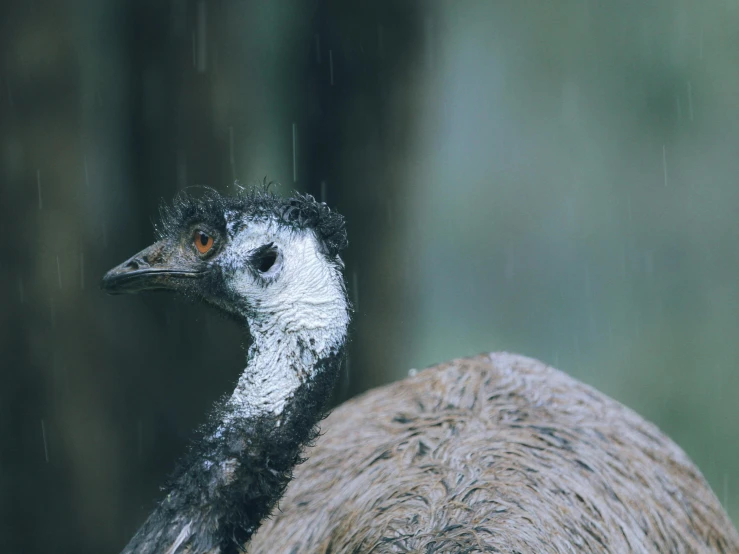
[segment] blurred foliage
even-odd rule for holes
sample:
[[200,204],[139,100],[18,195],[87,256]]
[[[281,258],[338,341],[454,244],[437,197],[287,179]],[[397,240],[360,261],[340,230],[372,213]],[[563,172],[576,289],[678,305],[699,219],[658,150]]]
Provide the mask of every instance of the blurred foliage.
[[179,0],[165,2],[72,0],[63,2],[5,2],[0,9],[0,214],[5,225],[5,256],[0,265],[0,438],[0,546],[3,552],[106,552],[119,550],[149,511],[167,474],[212,402],[231,386],[243,364],[244,334],[213,312],[166,297],[108,298],[96,288],[102,273],[149,243],[159,201],[188,186],[206,184],[227,191],[235,179],[249,185],[265,176],[323,199],[347,216],[351,245],[347,257],[347,280],[356,311],[349,362],[336,401],[406,374],[408,369],[485,350],[512,350],[540,358],[611,394],[660,426],[696,461],[735,520],[739,522],[739,375],[735,368],[739,305],[736,245],[739,233],[736,140],[739,88],[739,6],[721,1],[658,0],[627,5],[589,0],[525,3],[512,1],[398,2]]

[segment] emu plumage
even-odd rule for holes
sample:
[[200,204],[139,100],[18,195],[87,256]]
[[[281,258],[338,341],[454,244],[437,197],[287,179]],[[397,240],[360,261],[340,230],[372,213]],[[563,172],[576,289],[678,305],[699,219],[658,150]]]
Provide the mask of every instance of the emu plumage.
[[339,254],[347,243],[343,218],[308,195],[282,199],[260,190],[232,198],[207,189],[201,198],[181,195],[172,208],[165,208],[157,242],[106,274],[102,286],[112,294],[166,288],[210,303],[248,327],[253,339],[245,369],[232,395],[219,403],[192,449],[172,479],[166,496],[125,549],[125,554],[228,554],[248,549],[252,554],[313,552],[329,554],[411,552],[444,553],[503,552],[739,552],[739,536],[707,483],[685,454],[658,429],[612,399],[535,360],[502,353],[457,360],[428,369],[411,378],[369,392],[338,407],[322,426],[325,434],[319,438],[317,429],[342,362],[350,315]]
[[368,392],[339,406],[322,424],[323,436],[306,453],[307,461],[300,466],[273,516],[262,525],[249,547],[249,554],[288,553],[491,553],[739,553],[739,536],[702,475],[681,449],[654,426],[623,405],[559,371],[533,359],[507,353],[495,353],[451,361],[419,372],[416,376]]

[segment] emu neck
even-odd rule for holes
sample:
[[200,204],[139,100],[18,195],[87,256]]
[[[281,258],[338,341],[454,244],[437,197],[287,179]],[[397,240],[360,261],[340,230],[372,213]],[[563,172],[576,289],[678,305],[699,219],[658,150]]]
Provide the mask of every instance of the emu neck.
[[341,366],[348,322],[348,314],[345,306],[326,321],[311,326],[291,327],[272,314],[271,323],[255,317],[249,324],[254,341],[248,352],[247,365],[232,395],[217,407],[203,431],[201,440],[196,443],[174,476],[169,493],[124,550],[124,554],[184,553],[193,554],[229,554],[239,552],[275,506],[290,480],[294,466],[300,463],[302,448],[317,436],[316,424],[323,415]]
[[248,323],[253,340],[247,355],[247,364],[228,403],[229,413],[225,422],[226,426],[236,419],[246,419],[261,416],[282,416],[288,404],[301,386],[310,382],[324,367],[321,361],[333,357],[343,348],[347,327],[340,325],[308,329],[292,332],[279,325],[254,319]]

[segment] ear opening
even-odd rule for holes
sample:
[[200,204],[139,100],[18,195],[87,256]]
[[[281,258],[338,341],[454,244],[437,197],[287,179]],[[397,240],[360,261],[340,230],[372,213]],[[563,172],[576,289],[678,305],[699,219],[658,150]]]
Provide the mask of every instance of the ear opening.
[[251,267],[258,273],[263,275],[272,271],[280,262],[281,254],[280,250],[272,241],[252,251],[249,255],[248,260]]

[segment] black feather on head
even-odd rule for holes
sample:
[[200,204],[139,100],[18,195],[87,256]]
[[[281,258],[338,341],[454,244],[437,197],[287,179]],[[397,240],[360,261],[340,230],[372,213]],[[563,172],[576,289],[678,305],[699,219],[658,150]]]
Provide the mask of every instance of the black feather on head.
[[299,228],[311,228],[325,247],[328,255],[333,258],[342,251],[348,245],[348,241],[344,217],[336,212],[332,212],[326,204],[317,202],[313,196],[297,194],[286,200],[281,208],[281,218],[284,223]]
[[202,193],[195,195],[187,191],[179,192],[171,205],[163,203],[160,208],[161,224],[155,227],[158,237],[162,238],[179,234],[194,222],[204,222],[225,233],[226,227],[226,212],[237,211],[242,213],[246,219],[272,219],[287,227],[297,230],[313,230],[329,258],[334,258],[348,245],[348,241],[344,217],[330,209],[325,203],[319,202],[311,195],[297,193],[285,198],[268,191],[270,184],[265,183],[261,186],[242,191],[236,196],[225,196],[210,187],[194,187]]

